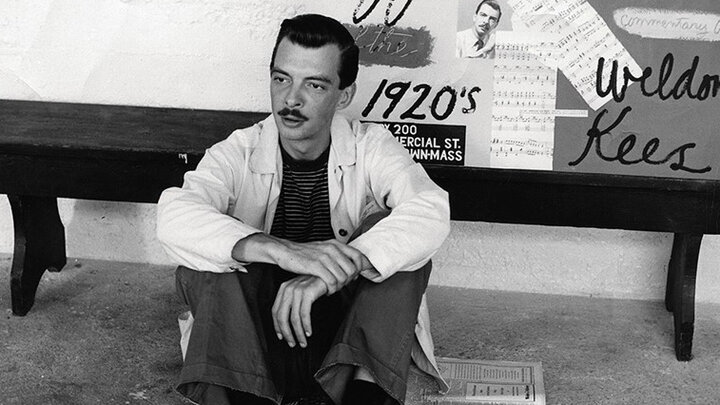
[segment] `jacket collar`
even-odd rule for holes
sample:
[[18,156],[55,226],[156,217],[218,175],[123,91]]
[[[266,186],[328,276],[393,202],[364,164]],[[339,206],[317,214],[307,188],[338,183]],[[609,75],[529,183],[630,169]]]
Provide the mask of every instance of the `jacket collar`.
[[337,112],[333,119],[331,127],[331,152],[334,154],[336,166],[349,166],[356,164],[356,144],[355,135],[350,122],[347,117]]
[[[278,139],[279,135],[274,116],[271,115],[258,124],[260,128],[259,138],[252,151],[249,160],[250,169],[254,172],[265,174],[274,174],[278,172],[280,165],[281,157]],[[341,114],[336,113],[331,124],[331,147],[329,163],[335,166],[347,166],[355,164],[356,159],[354,134],[350,123],[346,117]]]

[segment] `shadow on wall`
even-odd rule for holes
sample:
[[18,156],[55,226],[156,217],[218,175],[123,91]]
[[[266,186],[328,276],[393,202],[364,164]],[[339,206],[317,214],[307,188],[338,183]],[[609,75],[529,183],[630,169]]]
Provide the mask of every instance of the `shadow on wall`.
[[665,233],[643,232],[615,230],[465,222],[455,221],[450,236],[436,257],[431,283],[450,286],[537,293],[656,300],[664,298],[667,268],[672,244],[672,235]]
[[158,264],[170,264],[155,235],[156,221],[156,204],[148,204],[68,199],[59,199],[58,203],[61,217],[66,229],[67,253],[69,257],[81,257],[95,259]]

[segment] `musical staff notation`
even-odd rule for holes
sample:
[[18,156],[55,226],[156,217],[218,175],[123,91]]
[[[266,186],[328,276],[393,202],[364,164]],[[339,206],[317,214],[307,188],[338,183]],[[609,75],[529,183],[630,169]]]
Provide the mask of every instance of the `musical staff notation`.
[[[624,47],[608,27],[604,20],[586,0],[507,0],[516,16],[530,30],[537,32],[558,34],[560,38],[557,43],[558,51],[558,66],[590,107],[597,110],[612,97],[599,97],[596,92],[597,66],[600,57],[604,57],[608,66],[616,60],[621,69],[626,66],[637,76],[641,73],[640,68]],[[603,81],[609,80],[610,69],[604,69]]]
[[491,167],[515,168],[551,169],[553,152],[555,115],[534,115],[526,112],[554,110],[556,102],[557,54],[557,36],[550,34],[532,34],[520,32],[498,32],[496,36],[496,52],[493,77],[493,109],[491,129],[490,160]]

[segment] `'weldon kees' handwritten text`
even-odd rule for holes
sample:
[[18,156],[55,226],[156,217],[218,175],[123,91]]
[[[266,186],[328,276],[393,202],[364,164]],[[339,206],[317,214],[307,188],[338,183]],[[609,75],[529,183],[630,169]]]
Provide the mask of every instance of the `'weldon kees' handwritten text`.
[[[618,80],[618,62],[613,60],[607,86],[603,87],[602,79],[605,62],[604,58],[599,58],[596,79],[596,92],[601,97],[612,95],[613,101],[622,102],[630,82],[640,83],[640,89],[644,97],[657,97],[664,101],[671,98],[677,100],[684,97],[701,101],[716,97],[720,88],[720,76],[705,74],[697,83],[695,79],[700,57],[695,56],[690,67],[681,73],[673,83],[670,78],[674,65],[674,56],[668,53],[663,60],[658,73],[656,85],[649,82],[654,70],[650,67],[645,68],[640,76],[633,75],[628,67],[624,67],[622,80]],[[605,161],[612,162],[616,161],[624,165],[631,165],[642,163],[653,165],[661,165],[669,163],[670,170],[694,173],[704,173],[713,169],[709,166],[696,167],[687,162],[689,151],[695,148],[696,144],[691,142],[677,147],[661,158],[655,155],[660,146],[660,140],[656,137],[649,140],[643,147],[639,157],[633,158],[627,157],[635,148],[637,141],[637,135],[630,133],[619,142],[616,154],[605,155],[601,146],[603,137],[615,129],[632,110],[631,106],[625,106],[615,121],[603,128],[603,120],[609,111],[605,108],[596,116],[591,129],[587,131],[588,140],[582,153],[577,159],[569,163],[570,167],[578,165],[587,157],[593,146],[598,157]]]

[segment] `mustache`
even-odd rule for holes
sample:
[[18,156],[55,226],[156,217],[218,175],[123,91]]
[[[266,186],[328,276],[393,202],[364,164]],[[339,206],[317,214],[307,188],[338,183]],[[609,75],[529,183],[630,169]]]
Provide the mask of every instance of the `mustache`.
[[305,120],[309,119],[302,114],[302,113],[295,109],[291,109],[286,107],[279,111],[278,114],[282,117],[290,116],[291,117],[300,119]]

